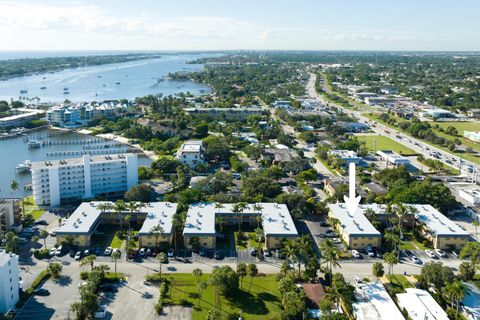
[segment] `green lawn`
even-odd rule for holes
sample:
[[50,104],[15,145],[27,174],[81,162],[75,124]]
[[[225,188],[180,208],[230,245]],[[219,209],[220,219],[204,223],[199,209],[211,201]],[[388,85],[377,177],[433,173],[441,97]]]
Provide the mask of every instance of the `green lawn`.
[[386,276],[387,278],[392,284],[400,286],[404,288],[404,289],[408,288],[412,288],[413,286],[404,275],[398,274],[392,274],[392,276]]
[[123,240],[122,240],[115,235],[112,240],[109,246],[113,248],[121,248],[123,244]]
[[436,122],[433,124],[438,124],[441,128],[446,129],[450,126],[451,126],[457,129],[460,136],[463,136],[463,132],[466,131],[480,131],[480,123],[471,121],[467,121],[469,122]]
[[397,153],[404,155],[411,155],[416,153],[411,149],[387,137],[376,135],[356,135],[359,141],[364,142],[367,149],[373,152],[374,148],[374,142],[376,142],[376,150],[391,150]]
[[[281,303],[281,297],[277,287],[277,283],[274,274],[269,276],[253,278],[252,285],[250,291],[250,278],[246,277],[243,281],[243,288],[233,294],[233,297],[229,299],[220,296],[219,306],[222,312],[222,319],[229,319],[230,317],[238,319],[238,314],[243,310],[243,319],[248,320],[260,319],[265,320],[267,316],[280,313],[282,308]],[[192,320],[203,320],[207,318],[207,314],[214,306],[214,288],[210,285],[203,293],[199,302],[198,295],[197,279],[191,274],[169,274],[168,277],[171,281],[171,289],[168,297],[170,303],[176,304],[189,305],[193,307]],[[208,281],[208,275],[203,275],[201,281]]]
[[234,232],[234,236],[236,248],[241,250],[245,250],[251,248],[257,248],[258,244],[258,239],[257,241],[256,236],[255,232],[243,232],[244,236],[244,239],[240,240],[238,238],[238,232]]
[[432,248],[415,239],[410,233],[404,233],[404,239],[401,244],[399,248],[401,250],[421,250],[432,249]]
[[35,203],[33,196],[31,196],[23,199],[25,206],[25,213],[27,214],[31,214],[35,220],[39,219],[43,214],[46,211],[44,210],[39,208]]

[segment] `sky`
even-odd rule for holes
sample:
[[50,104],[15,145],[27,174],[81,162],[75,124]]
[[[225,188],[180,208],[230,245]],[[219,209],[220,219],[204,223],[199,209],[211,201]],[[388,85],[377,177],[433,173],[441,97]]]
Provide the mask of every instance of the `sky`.
[[370,50],[473,51],[480,50],[480,1],[476,0],[292,0],[170,0],[83,0],[0,0],[0,51],[47,50],[130,50],[136,51],[155,50],[357,50]]

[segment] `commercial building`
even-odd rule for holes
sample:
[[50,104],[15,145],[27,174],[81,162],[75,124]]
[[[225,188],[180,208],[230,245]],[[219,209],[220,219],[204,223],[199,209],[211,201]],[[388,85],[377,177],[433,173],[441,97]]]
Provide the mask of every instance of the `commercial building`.
[[480,132],[476,131],[464,131],[463,136],[466,138],[471,140],[475,142],[480,142]]
[[372,247],[380,247],[381,243],[382,235],[370,222],[365,216],[364,213],[370,206],[359,205],[355,213],[353,214],[349,213],[344,203],[329,204],[329,217],[334,218],[338,221],[335,227],[340,236],[347,244],[350,249],[364,249],[369,246]]
[[0,249],[0,314],[4,314],[6,313],[14,308],[19,299],[19,279],[18,256],[12,253],[7,253],[3,250]]
[[0,199],[0,234],[2,234],[11,229],[12,229],[12,226],[20,222],[22,213],[21,212],[20,202],[19,199]]
[[81,158],[76,158],[61,160],[54,160],[32,163],[32,181],[33,195],[38,205],[44,205],[57,206],[64,202],[75,200],[92,198],[99,195],[120,195],[133,186],[138,185],[138,162],[137,155],[133,154],[120,155],[90,156],[86,155]]
[[273,249],[280,248],[283,240],[289,238],[297,238],[298,234],[288,209],[285,204],[267,203],[248,204],[246,208],[240,212],[234,212],[234,204],[197,203],[190,205],[187,216],[183,233],[185,246],[192,249],[191,240],[194,237],[198,237],[200,247],[206,249],[214,249],[216,244],[216,217],[221,217],[223,225],[236,225],[240,224],[251,225],[256,225],[260,221],[262,226],[265,238],[265,246],[269,249]]
[[362,284],[356,288],[355,295],[357,302],[353,303],[353,311],[356,319],[394,320],[405,320],[405,319],[393,300],[381,283],[377,281],[372,283]]
[[328,150],[328,155],[340,158],[342,161],[344,165],[348,165],[350,163],[354,163],[358,165],[362,162],[362,158],[358,156],[356,152],[351,150]]
[[382,159],[383,160],[390,163],[394,165],[406,165],[410,164],[410,161],[406,158],[402,156],[391,150],[378,150],[377,153]]
[[359,92],[354,94],[354,98],[358,101],[362,101],[366,99],[367,98],[372,98],[377,97],[379,96],[375,93],[369,92]]
[[185,142],[184,142],[178,150],[176,156],[182,163],[187,164],[190,168],[194,168],[198,165],[204,163],[204,154],[203,141],[198,141],[190,140]]
[[424,290],[412,288],[407,288],[405,293],[400,293],[396,295],[399,307],[406,310],[410,319],[415,320],[448,320],[449,318],[446,313],[442,308],[430,294],[429,292]]
[[[146,204],[142,207],[138,208],[133,214],[128,210],[118,213],[114,211],[112,202],[84,202],[79,206],[59,229],[56,233],[57,243],[72,241],[73,245],[81,247],[85,247],[90,245],[92,236],[101,224],[120,224],[124,219],[127,214],[131,215],[131,223],[143,224],[138,234],[140,246],[154,246],[159,243],[164,242],[170,242],[172,235],[172,218],[176,211],[177,207],[177,203],[161,202],[154,202]],[[105,204],[111,207],[104,208]]]
[[417,211],[415,215],[418,222],[422,223],[426,237],[431,240],[435,249],[454,249],[458,250],[462,249],[471,238],[471,235],[430,205],[422,205],[416,204],[411,206],[415,207]]
[[455,116],[449,111],[444,109],[438,108],[432,108],[428,109],[426,108],[421,110],[423,111],[421,113],[420,111],[420,116],[434,119],[445,118],[452,118]]
[[244,119],[250,116],[255,115],[261,115],[264,110],[260,107],[252,106],[254,107],[238,107],[226,108],[192,107],[183,109],[186,113],[192,115],[196,115],[201,114],[209,116],[213,118],[236,119]]
[[5,117],[0,118],[0,130],[17,127],[21,127],[27,125],[31,121],[40,118],[44,112],[43,110],[27,109],[17,109],[20,113]]
[[459,195],[460,197],[468,202],[473,205],[476,205],[480,204],[480,191],[476,190],[470,190],[462,189],[459,191]]

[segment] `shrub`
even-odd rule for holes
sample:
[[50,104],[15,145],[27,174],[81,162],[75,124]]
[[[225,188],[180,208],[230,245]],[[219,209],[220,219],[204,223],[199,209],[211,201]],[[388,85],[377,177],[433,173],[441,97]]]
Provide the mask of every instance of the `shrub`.
[[37,249],[33,250],[33,254],[35,258],[40,260],[41,259],[45,259],[49,257],[49,250],[45,248],[46,249]]
[[162,278],[159,273],[155,273],[151,274],[147,274],[145,277],[146,280],[155,284],[162,282]]
[[80,271],[80,276],[81,280],[87,280],[88,278],[88,274],[90,273],[86,271],[82,271],[81,273]]
[[27,289],[27,293],[32,294],[32,293],[43,281],[48,279],[50,276],[50,272],[49,274],[48,270],[43,270],[34,280],[31,285],[29,289]]
[[117,272],[118,273],[110,272],[106,272],[104,275],[103,282],[115,283],[116,282],[121,282],[125,280],[125,276],[121,273]]
[[169,285],[168,280],[164,280],[166,281],[163,281],[161,286],[160,288],[160,292],[158,300],[154,307],[156,314],[159,315],[162,313],[165,302],[166,296],[168,292],[168,287]]

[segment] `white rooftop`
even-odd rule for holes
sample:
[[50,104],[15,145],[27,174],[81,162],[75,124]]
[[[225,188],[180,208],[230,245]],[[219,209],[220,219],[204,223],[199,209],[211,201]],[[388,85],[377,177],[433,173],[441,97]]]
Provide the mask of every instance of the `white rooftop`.
[[376,206],[378,206],[378,210],[380,211],[380,206],[378,205],[359,205],[356,211],[353,215],[349,213],[344,203],[338,203],[334,204],[329,204],[328,206],[333,215],[339,220],[342,227],[344,231],[350,235],[361,235],[370,236],[381,237],[381,233],[375,228],[365,216],[364,213],[368,208],[377,209]]
[[470,234],[455,223],[449,219],[444,215],[430,205],[422,205],[416,204],[411,206],[415,207],[418,211],[416,215],[417,220],[422,221],[433,235],[442,235],[453,236],[451,235],[459,236],[470,237]]
[[[298,235],[296,228],[291,217],[288,209],[285,204],[269,203],[257,203],[263,208],[258,211],[254,209],[254,204],[250,204],[241,214],[250,215],[261,215],[262,221],[262,225],[265,235],[295,236]],[[183,233],[185,235],[215,235],[215,218],[216,214],[225,215],[234,215],[233,210],[234,204],[222,204],[222,208],[216,208],[214,203],[199,203],[190,205],[187,215],[185,226]]]
[[59,234],[65,233],[69,233],[88,234],[91,230],[100,217],[101,211],[97,209],[97,205],[104,203],[111,203],[109,202],[82,202],[72,214],[65,222],[63,226],[61,226],[57,232]]
[[186,141],[181,147],[181,152],[200,152],[203,145],[203,143],[202,141],[198,141],[190,140],[191,141]]
[[82,165],[84,164],[84,159],[88,159],[91,164],[102,163],[125,160],[128,157],[137,157],[136,154],[113,154],[111,155],[103,155],[93,156],[85,155],[81,157],[75,158],[67,158],[60,160],[50,160],[44,161],[32,162],[32,169],[47,169],[51,167],[69,166]]
[[375,320],[405,320],[405,319],[393,300],[380,282],[374,282],[359,286],[356,290],[355,295],[358,302],[353,303],[353,308],[356,319]]
[[401,293],[396,295],[398,300],[399,306],[406,309],[410,318],[413,320],[447,320],[449,319],[446,313],[442,308],[428,292],[424,290],[412,288],[407,288],[405,293]]
[[329,154],[337,156],[343,158],[356,158],[358,157],[356,152],[351,150],[329,150],[328,153]]
[[171,234],[172,228],[172,223],[173,217],[176,212],[177,208],[177,203],[163,202],[153,202],[146,204],[140,211],[147,214],[146,218],[140,230],[139,231],[139,235],[148,235],[153,227],[159,226],[163,229],[163,233]]

